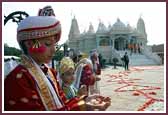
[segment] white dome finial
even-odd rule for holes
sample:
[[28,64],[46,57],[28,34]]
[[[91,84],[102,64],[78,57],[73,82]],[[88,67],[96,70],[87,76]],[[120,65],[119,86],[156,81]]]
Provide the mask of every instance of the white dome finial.
[[117,19],[117,22],[120,22],[119,16]]
[[101,23],[101,19],[99,17],[98,19],[99,23]]

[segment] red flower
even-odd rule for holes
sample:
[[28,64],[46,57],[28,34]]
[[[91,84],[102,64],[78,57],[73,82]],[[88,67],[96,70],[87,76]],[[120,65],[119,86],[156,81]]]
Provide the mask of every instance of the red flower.
[[136,92],[135,93],[134,91],[133,96],[139,96],[140,94]]
[[154,95],[156,95],[156,92],[149,92],[149,94]]

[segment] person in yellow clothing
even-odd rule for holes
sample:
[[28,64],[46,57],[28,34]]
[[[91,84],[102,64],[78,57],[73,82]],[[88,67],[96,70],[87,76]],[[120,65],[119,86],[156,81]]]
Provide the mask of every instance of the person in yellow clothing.
[[75,80],[74,74],[75,68],[73,60],[69,57],[65,57],[61,60],[60,65],[60,76],[62,80],[62,88],[65,94],[67,99],[71,99],[78,96],[80,97],[81,96],[87,95],[87,92],[86,87],[82,87],[78,90],[74,85],[73,83]]

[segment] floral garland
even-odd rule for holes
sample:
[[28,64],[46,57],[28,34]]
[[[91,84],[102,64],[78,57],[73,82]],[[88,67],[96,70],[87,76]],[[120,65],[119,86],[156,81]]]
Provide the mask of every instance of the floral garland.
[[137,111],[161,111],[163,108],[163,104],[164,100],[162,99],[158,99],[151,96],[152,95],[157,95],[157,93],[153,91],[148,92],[144,92],[146,89],[146,91],[149,90],[159,90],[162,88],[158,87],[138,85],[135,85],[135,80],[142,80],[140,79],[130,79],[125,77],[129,75],[127,74],[129,74],[134,71],[139,72],[144,71],[145,69],[149,70],[150,69],[160,69],[160,67],[150,66],[152,67],[148,66],[150,67],[145,67],[139,68],[141,67],[134,68],[130,68],[130,71],[125,71],[117,73],[119,74],[115,74],[109,75],[111,74],[105,75],[108,76],[112,79],[106,81],[109,82],[117,82],[119,84],[125,84],[125,85],[114,90],[116,92],[120,92],[133,91],[133,96],[140,96],[140,95],[145,97],[145,98],[149,100],[147,101],[141,106],[139,108]]

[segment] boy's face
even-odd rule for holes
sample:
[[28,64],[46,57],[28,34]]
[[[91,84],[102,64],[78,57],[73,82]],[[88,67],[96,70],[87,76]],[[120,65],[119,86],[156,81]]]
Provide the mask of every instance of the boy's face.
[[[29,50],[29,54],[38,64],[49,63],[52,59],[56,50],[56,48],[55,50],[56,44],[55,38],[54,36],[50,36],[52,37],[42,38],[37,41],[41,44],[39,45],[42,45],[44,49],[43,52],[30,52]],[[32,44],[33,42],[34,41],[28,41],[31,42],[32,45],[26,46],[29,48],[32,47],[33,44]]]
[[74,81],[75,77],[74,79],[74,71],[75,70],[71,69],[70,70],[65,72],[62,77],[63,82],[69,85],[71,85]]

